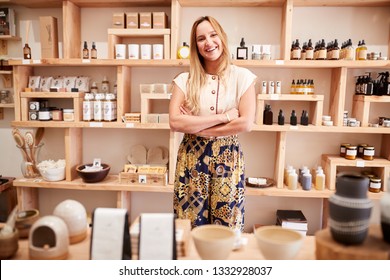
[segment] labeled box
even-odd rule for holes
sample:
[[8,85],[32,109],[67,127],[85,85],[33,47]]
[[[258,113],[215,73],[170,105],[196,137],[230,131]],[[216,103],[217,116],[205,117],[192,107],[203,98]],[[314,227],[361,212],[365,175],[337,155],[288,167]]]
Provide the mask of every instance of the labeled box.
[[138,29],[139,27],[139,13],[135,12],[133,13],[126,13],[126,25],[128,29]]
[[50,16],[43,16],[39,18],[40,22],[40,30],[41,52],[41,58],[59,58],[58,43],[58,29],[57,18]]
[[14,9],[1,7],[0,10],[0,35],[5,35],[16,36],[16,30],[15,13]]
[[140,29],[151,29],[152,27],[152,13],[150,12],[141,12],[139,15],[140,25]]
[[124,12],[122,13],[114,13],[113,16],[113,28],[123,29],[126,28],[126,16]]
[[168,28],[168,17],[166,13],[164,12],[154,12],[153,11],[152,16],[153,29],[163,29]]

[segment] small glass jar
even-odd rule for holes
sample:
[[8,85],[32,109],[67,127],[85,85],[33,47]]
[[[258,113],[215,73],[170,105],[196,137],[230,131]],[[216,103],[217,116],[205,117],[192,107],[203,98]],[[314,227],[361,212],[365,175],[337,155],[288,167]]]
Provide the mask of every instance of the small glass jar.
[[364,144],[366,143],[362,144],[359,144],[358,146],[357,157],[363,158],[364,148],[368,146],[368,144]]
[[373,178],[370,178],[369,190],[370,192],[379,193],[381,189],[381,178],[375,177],[371,177]]
[[351,144],[347,143],[342,143],[340,146],[340,157],[345,157],[346,153],[346,151],[347,147]]
[[355,145],[349,145],[348,147],[347,145],[346,151],[345,158],[349,160],[355,160],[357,155],[357,146]]
[[50,113],[50,109],[47,107],[43,107],[45,108],[40,108],[40,109],[38,113],[38,119],[41,121],[49,121],[51,118]]
[[63,113],[62,109],[56,109],[52,110],[52,120],[55,121],[62,121],[63,119]]
[[364,147],[363,155],[363,159],[366,160],[372,160],[374,159],[375,151],[375,147],[373,146],[368,146]]
[[70,122],[74,121],[74,109],[63,109],[63,120],[66,121]]

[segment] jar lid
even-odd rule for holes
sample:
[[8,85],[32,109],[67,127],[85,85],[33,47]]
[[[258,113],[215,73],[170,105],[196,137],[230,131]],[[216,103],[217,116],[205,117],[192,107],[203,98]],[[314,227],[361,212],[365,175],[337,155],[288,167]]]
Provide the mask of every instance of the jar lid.
[[357,149],[357,146],[355,145],[348,145],[347,148],[350,149]]
[[381,178],[376,177],[372,177],[371,179],[370,177],[370,182],[379,183],[381,182]]
[[373,150],[374,148],[374,146],[365,146],[364,149],[367,150]]
[[73,113],[74,111],[74,109],[63,109],[63,112],[66,113]]

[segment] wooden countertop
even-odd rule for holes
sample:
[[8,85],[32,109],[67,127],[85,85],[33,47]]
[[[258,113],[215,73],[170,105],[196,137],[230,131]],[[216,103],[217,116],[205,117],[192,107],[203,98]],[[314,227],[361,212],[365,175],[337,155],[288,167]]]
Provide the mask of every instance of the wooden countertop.
[[[265,259],[261,253],[258,248],[254,235],[245,233],[243,237],[248,239],[248,243],[244,246],[238,250],[232,252],[229,257],[230,260],[250,260]],[[68,259],[71,260],[88,260],[89,258],[90,235],[88,234],[87,238],[79,243],[70,245]],[[307,236],[301,249],[296,258],[297,259],[307,260],[311,260],[315,259],[315,236]],[[28,239],[20,239],[19,242],[19,248],[17,252],[12,259],[17,260],[29,260],[28,251]],[[188,255],[178,259],[183,260],[199,260],[200,258],[197,252],[191,239],[190,239]]]

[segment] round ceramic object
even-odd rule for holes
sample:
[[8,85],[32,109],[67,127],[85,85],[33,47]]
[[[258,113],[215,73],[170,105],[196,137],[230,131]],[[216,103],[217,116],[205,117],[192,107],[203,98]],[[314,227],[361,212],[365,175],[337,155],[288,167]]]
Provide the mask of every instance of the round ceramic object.
[[227,226],[217,225],[211,224],[213,225],[204,225],[196,227],[191,231],[191,235],[193,239],[196,249],[201,259],[208,260],[220,260],[227,259],[229,255],[233,248],[235,241],[235,232]]
[[55,260],[66,259],[68,255],[69,239],[68,229],[66,223],[60,218],[51,214],[50,216],[45,216],[39,219],[32,225],[29,236],[29,255],[30,259],[37,260]]
[[387,192],[383,194],[380,200],[380,204],[381,222],[381,226],[383,237],[383,238],[386,242],[390,243],[390,188],[390,178],[388,181],[387,188]]
[[29,232],[31,227],[39,218],[40,213],[39,210],[35,209],[30,209],[28,210],[20,211],[17,213],[15,225],[19,232],[19,238],[28,238]]
[[259,248],[265,259],[272,260],[285,260],[294,259],[301,247],[303,242],[303,235],[298,232],[291,229],[284,228],[280,226],[263,226],[256,229],[254,233]]
[[87,219],[87,215],[86,211],[84,207],[80,202],[73,200],[69,199],[62,202],[57,205],[53,211],[53,215],[57,216],[63,219],[68,227],[69,237],[70,244],[74,244],[80,242],[86,238],[88,225]]
[[13,256],[17,251],[19,247],[18,244],[19,234],[17,229],[16,228],[13,232],[4,236],[0,235],[0,259],[2,260],[7,259]]
[[348,245],[353,244],[361,244],[365,239],[367,237],[371,212],[373,205],[372,201],[367,196],[369,181],[367,177],[355,174],[343,174],[336,179],[336,192],[329,199],[329,224],[331,233],[334,240],[340,243]]

